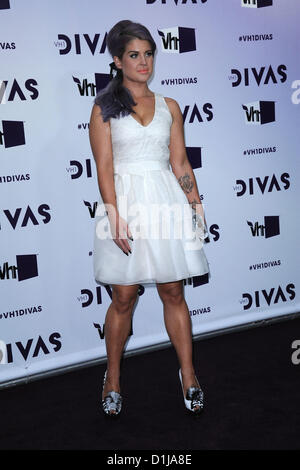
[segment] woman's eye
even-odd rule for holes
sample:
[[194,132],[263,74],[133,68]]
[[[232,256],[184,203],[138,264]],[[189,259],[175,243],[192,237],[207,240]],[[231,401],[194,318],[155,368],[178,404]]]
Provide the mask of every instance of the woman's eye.
[[[131,54],[130,55],[131,58],[135,58],[139,55],[137,53],[133,53]],[[149,51],[147,52],[146,53],[147,58],[148,56],[152,56],[153,55],[152,51]]]

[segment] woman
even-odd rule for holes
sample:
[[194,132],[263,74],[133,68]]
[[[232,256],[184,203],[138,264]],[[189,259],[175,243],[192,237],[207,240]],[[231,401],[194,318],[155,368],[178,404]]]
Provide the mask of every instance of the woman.
[[[132,311],[137,298],[139,284],[155,282],[158,293],[163,303],[165,327],[176,350],[180,365],[179,374],[186,408],[197,415],[203,408],[203,393],[196,377],[192,359],[192,340],[190,314],[183,294],[183,279],[211,272],[202,246],[207,233],[205,217],[193,171],[186,155],[184,139],[182,114],[176,101],[151,91],[147,83],[152,73],[156,45],[148,29],[140,24],[125,20],[117,23],[109,32],[107,38],[108,49],[114,61],[111,65],[112,80],[97,96],[92,110],[89,129],[90,141],[97,168],[98,181],[102,202],[97,208],[94,253],[94,272],[96,281],[112,285],[112,302],[108,309],[105,320],[105,334],[107,354],[107,369],[104,376],[102,396],[103,411],[110,416],[117,416],[123,407],[119,381],[121,355],[130,330]],[[175,239],[156,237],[148,230],[168,227],[187,228],[194,216],[198,237],[192,242],[186,233]],[[169,215],[168,223],[164,213],[162,227],[151,211],[155,207],[166,206],[170,207],[174,202],[177,210]],[[141,209],[131,224],[128,214],[138,204]],[[182,216],[183,206],[189,207]]]

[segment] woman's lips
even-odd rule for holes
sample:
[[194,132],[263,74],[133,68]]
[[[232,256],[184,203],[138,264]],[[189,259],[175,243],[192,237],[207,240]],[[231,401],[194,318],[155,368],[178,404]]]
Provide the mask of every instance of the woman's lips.
[[141,70],[137,71],[140,73],[144,73],[144,74],[149,72],[147,71],[149,70],[143,69],[145,70]]

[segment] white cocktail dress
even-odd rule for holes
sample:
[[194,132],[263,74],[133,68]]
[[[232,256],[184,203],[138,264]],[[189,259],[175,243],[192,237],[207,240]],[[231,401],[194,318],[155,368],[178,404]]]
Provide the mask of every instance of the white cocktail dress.
[[165,99],[161,94],[155,93],[155,111],[153,119],[147,126],[143,126],[131,115],[124,117],[110,119],[113,156],[115,190],[119,214],[126,220],[133,236],[133,241],[127,238],[132,253],[127,256],[115,243],[110,230],[110,226],[101,195],[98,204],[95,218],[93,263],[95,280],[101,283],[125,285],[169,282],[206,274],[211,276],[208,262],[201,242],[192,229],[192,211],[187,198],[169,164],[169,146],[172,117]]

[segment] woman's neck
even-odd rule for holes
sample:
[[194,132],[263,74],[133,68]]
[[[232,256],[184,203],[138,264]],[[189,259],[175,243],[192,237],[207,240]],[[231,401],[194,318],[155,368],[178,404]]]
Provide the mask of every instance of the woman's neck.
[[147,83],[143,83],[131,82],[127,80],[123,80],[123,86],[129,89],[134,99],[138,99],[137,100],[146,96],[152,96],[153,93],[149,90],[148,85]]

